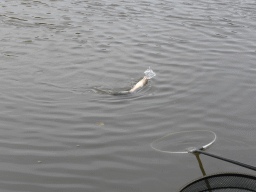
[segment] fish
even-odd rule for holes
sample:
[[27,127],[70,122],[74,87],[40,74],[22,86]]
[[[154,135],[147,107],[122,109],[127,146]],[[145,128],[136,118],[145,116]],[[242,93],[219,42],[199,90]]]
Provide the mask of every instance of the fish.
[[134,85],[132,89],[127,92],[130,92],[131,93],[138,89],[142,87],[147,83],[148,79],[148,77],[144,76],[138,83]]

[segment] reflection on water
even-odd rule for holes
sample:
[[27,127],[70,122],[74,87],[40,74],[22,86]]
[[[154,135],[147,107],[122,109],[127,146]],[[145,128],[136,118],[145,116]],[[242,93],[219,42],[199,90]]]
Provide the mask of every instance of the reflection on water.
[[195,155],[199,165],[201,171],[203,176],[207,175],[206,174],[206,173],[201,160],[199,156],[201,154],[198,153],[193,154]]
[[[218,140],[211,149],[213,153],[224,152],[227,157],[253,165],[255,161],[255,116],[256,112],[255,101],[256,87],[255,76],[256,66],[255,25],[256,5],[252,0],[240,1],[165,1],[161,0],[139,1],[124,1],[61,0],[55,1],[12,0],[0,2],[0,140],[0,179],[1,191],[111,191],[176,191],[187,182],[201,175],[195,158],[188,155],[177,155],[163,154],[152,150],[149,143],[168,133],[189,130],[210,130],[218,134]],[[158,74],[145,87],[126,97],[101,93],[127,90],[143,76],[143,72],[149,65]],[[223,171],[251,172],[242,168],[207,157],[202,157],[207,174]]]

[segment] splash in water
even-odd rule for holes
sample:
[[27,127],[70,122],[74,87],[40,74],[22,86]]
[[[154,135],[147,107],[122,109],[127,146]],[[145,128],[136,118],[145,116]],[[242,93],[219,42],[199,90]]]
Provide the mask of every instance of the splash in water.
[[149,79],[154,78],[152,77],[156,76],[156,74],[151,68],[150,70],[150,65],[149,68],[144,72],[145,76]]
[[150,67],[144,72],[145,76],[142,79],[133,86],[134,87],[129,90],[125,91],[117,91],[119,92],[108,90],[108,91],[96,88],[93,89],[100,93],[106,94],[117,95],[127,95],[132,93],[138,89],[144,86],[147,82],[147,81],[157,75],[156,74]]

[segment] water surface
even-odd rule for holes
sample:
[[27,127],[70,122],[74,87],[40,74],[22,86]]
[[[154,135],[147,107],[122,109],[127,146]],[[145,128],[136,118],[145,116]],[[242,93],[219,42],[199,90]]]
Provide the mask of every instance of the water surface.
[[[190,154],[166,154],[155,151],[149,146],[152,141],[169,133],[187,130],[209,130],[215,132],[219,138],[208,151],[256,166],[255,96],[256,92],[256,41],[256,6],[253,0],[235,1],[177,1],[157,0],[141,1],[77,0],[73,1],[61,0],[43,0],[39,1],[25,0],[0,2],[0,141],[0,187],[2,192],[21,191],[62,191],[120,192],[131,191],[170,191],[174,192],[190,181],[202,175],[195,156]],[[221,172],[238,172],[256,174],[252,171],[224,162],[200,155],[206,174]],[[126,97],[109,95],[105,92],[127,90],[142,77],[149,65],[158,74],[145,87],[134,94]]]

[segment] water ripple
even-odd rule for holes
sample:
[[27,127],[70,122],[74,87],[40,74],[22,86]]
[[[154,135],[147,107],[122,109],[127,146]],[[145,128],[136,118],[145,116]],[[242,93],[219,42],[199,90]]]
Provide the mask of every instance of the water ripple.
[[[218,135],[218,142],[210,149],[212,153],[223,154],[239,161],[255,164],[255,95],[256,91],[255,82],[255,4],[250,1],[179,1],[175,2],[154,0],[146,1],[111,1],[51,0],[23,1],[0,1],[0,83],[0,135],[1,191],[7,191],[121,191],[176,191],[187,182],[201,176],[197,161],[193,156],[172,156],[152,151],[149,144],[154,140],[168,133],[186,130],[205,129],[213,131]],[[136,92],[128,95],[113,96],[113,92],[128,90],[143,77],[143,73],[150,66],[158,75]],[[201,157],[208,174],[221,170],[243,172],[249,171],[206,157]]]

